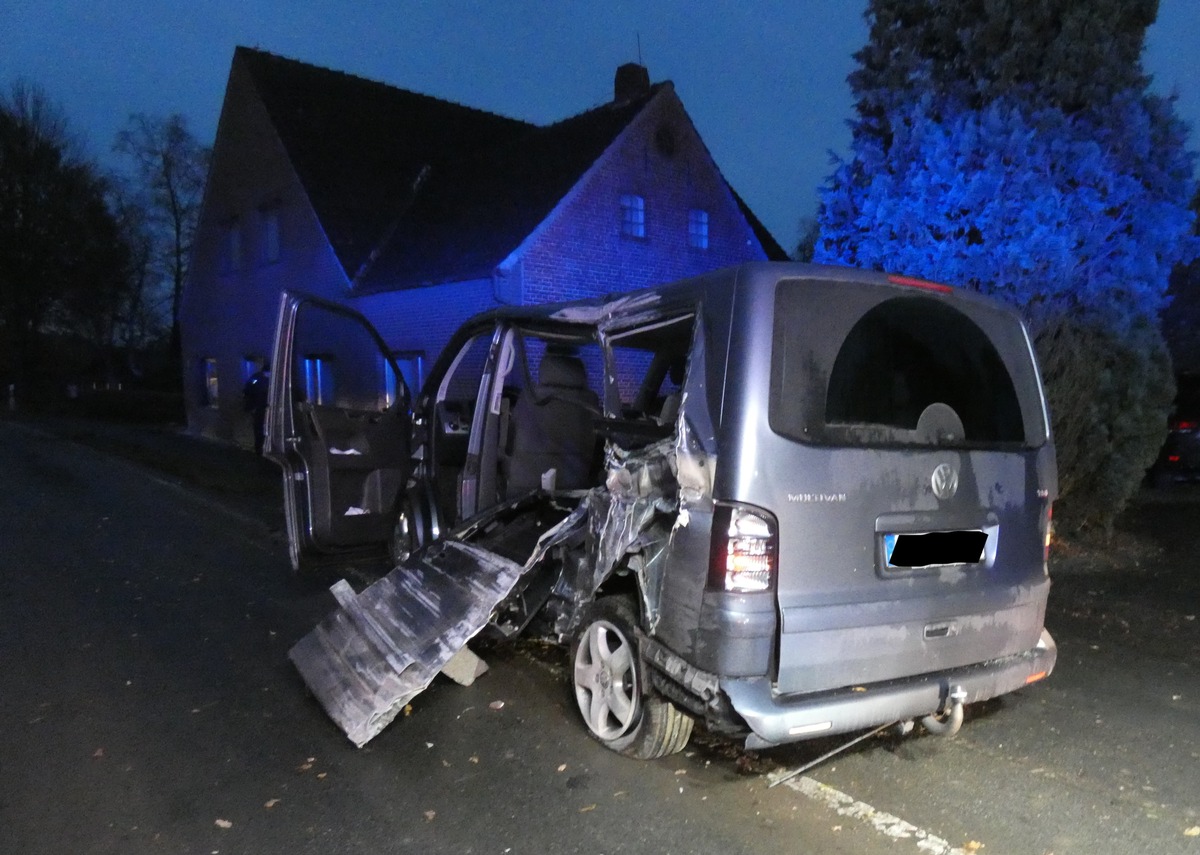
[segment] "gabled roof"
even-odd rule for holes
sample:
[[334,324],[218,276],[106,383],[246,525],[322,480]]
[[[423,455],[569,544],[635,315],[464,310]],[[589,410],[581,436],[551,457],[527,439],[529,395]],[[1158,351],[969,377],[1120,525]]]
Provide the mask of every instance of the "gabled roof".
[[240,46],[233,59],[247,70],[337,256],[348,276],[352,278],[401,212],[411,203],[414,183],[427,165],[432,173],[478,147],[500,143],[536,127],[528,123]]
[[[240,46],[234,58],[248,73],[343,268],[358,293],[487,277],[547,216],[639,112],[670,83],[652,85],[646,94],[628,101],[608,103],[551,125],[543,127]],[[732,194],[770,258],[787,256],[736,193]]]
[[485,277],[532,233],[605,150],[665,84],[657,84],[647,94],[630,102],[606,104],[549,126],[530,129],[516,137],[493,143],[431,172],[414,205],[401,219],[401,225],[359,286],[361,290],[433,283]]

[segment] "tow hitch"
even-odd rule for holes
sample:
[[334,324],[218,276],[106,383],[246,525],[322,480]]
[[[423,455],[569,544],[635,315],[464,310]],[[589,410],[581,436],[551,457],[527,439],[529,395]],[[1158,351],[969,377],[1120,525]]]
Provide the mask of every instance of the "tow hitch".
[[[952,686],[941,711],[922,717],[921,724],[931,734],[949,738],[955,735],[962,726],[964,715],[964,704],[968,693],[960,686]],[[772,788],[802,774],[859,743],[890,729],[900,736],[905,736],[912,732],[914,726],[912,721],[905,720],[887,723],[856,737],[809,762],[780,776],[771,779],[767,787]]]
[[930,734],[947,737],[953,737],[961,727],[964,715],[963,706],[967,696],[966,691],[960,686],[953,686],[947,698],[947,702],[943,709],[937,713],[925,716],[921,720],[921,724]]

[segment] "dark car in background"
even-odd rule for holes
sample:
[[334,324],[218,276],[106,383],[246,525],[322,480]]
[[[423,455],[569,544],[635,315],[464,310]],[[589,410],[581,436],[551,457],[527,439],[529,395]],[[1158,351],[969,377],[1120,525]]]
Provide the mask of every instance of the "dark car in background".
[[965,705],[1011,692],[1048,675],[1057,653],[1043,622],[1049,585],[1045,553],[1057,477],[1045,401],[1028,334],[1015,312],[990,299],[934,283],[841,268],[761,262],[669,285],[585,302],[499,309],[472,319],[454,336],[420,393],[411,400],[383,342],[364,320],[342,306],[285,293],[275,344],[267,452],[282,465],[293,562],[298,566],[359,548],[391,544],[396,569],[360,593],[335,584],[339,608],[291,650],[291,657],[327,711],[357,745],[373,737],[481,631],[503,638],[531,632],[569,646],[574,695],[588,731],[611,749],[646,759],[682,749],[697,719],[756,748],[918,718],[935,733],[958,730]]
[[1167,487],[1177,482],[1200,480],[1200,374],[1181,374],[1176,377],[1177,392],[1172,411],[1168,421],[1168,436],[1150,473],[1152,483],[1158,487]]

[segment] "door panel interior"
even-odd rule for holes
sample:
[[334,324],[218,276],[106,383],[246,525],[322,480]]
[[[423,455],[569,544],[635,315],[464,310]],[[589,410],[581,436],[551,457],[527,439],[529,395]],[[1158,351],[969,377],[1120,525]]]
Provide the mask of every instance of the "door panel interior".
[[295,307],[286,376],[287,435],[284,439],[284,467],[298,487],[284,496],[296,506],[289,509],[297,522],[295,535],[301,539],[300,553],[333,553],[385,542],[391,535],[395,513],[410,470],[410,419],[407,390],[382,341],[365,320],[336,306],[303,300]]

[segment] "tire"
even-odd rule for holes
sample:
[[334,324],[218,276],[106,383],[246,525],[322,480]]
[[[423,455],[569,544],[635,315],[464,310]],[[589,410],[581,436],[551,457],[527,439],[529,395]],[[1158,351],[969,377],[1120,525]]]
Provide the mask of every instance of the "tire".
[[571,646],[573,690],[578,708],[591,736],[612,750],[630,757],[646,760],[660,758],[679,752],[686,746],[693,727],[693,719],[647,686],[645,668],[638,654],[635,631],[637,622],[632,604],[625,597],[608,597],[597,601],[589,609]]

